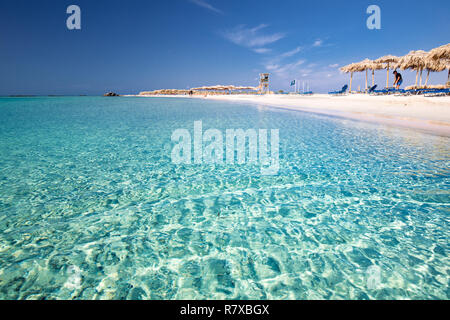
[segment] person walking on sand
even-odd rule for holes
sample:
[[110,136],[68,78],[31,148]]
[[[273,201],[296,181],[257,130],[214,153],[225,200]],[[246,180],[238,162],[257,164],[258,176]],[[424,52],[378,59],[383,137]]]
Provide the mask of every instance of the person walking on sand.
[[393,73],[395,76],[395,81],[393,85],[395,88],[395,85],[397,90],[398,90],[403,81],[402,78],[401,74],[396,71],[393,72]]

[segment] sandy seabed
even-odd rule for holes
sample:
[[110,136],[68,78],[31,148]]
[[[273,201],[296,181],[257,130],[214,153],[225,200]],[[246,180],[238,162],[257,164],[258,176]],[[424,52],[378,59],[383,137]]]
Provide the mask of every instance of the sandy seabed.
[[[194,98],[256,104],[285,109],[302,111],[342,117],[357,120],[410,128],[450,137],[450,96],[433,97],[417,96],[398,96],[394,95],[382,96],[374,96],[362,94],[355,94],[339,96],[333,96],[325,94],[315,94],[310,96],[292,95],[280,95],[270,94],[268,95],[224,95],[192,96]],[[185,96],[157,96],[161,97],[187,97]]]
[[207,99],[218,99],[243,102],[256,103],[285,109],[298,110],[343,117],[352,119],[405,127],[428,131],[433,133],[450,137],[450,97],[397,96],[371,96],[360,94],[355,94],[344,96],[333,96],[321,94],[311,96],[279,95],[253,96],[208,96]]

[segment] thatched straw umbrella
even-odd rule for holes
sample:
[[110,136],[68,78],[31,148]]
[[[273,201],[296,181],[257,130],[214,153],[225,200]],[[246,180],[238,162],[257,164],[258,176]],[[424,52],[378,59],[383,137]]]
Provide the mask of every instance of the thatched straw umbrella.
[[375,70],[380,70],[385,68],[385,66],[381,63],[377,63],[374,61],[372,61],[371,68],[370,68],[372,71],[372,86],[376,85],[375,84],[375,79],[374,74],[375,76]]
[[354,64],[353,70],[356,72],[361,72],[365,71],[366,72],[365,79],[365,88],[366,92],[368,88],[368,70],[372,70],[372,87],[374,84],[374,71],[377,70],[382,69],[384,68],[382,64],[376,63],[375,62],[371,60],[366,58],[366,59],[360,62]]
[[375,72],[373,71],[377,70],[384,69],[384,65],[381,63],[376,63],[375,61],[367,59],[366,59],[357,64],[360,64],[361,68],[364,68],[366,72],[366,91],[368,87],[367,82],[368,80],[367,75],[367,71],[370,70],[372,71],[372,86],[376,85],[375,84],[375,78],[374,76]]
[[446,62],[443,60],[437,60],[427,59],[425,66],[425,67],[427,70],[427,75],[425,83],[425,87],[427,86],[429,78],[430,72],[441,72],[447,69],[449,69],[450,71],[450,60]]
[[442,60],[442,59],[446,60],[450,60],[450,43],[448,44],[447,44],[431,50],[428,55],[429,58],[436,60]]
[[354,72],[358,72],[356,67],[357,67],[355,63],[351,63],[353,64],[350,64],[340,68],[340,71],[346,73],[350,73],[350,80],[349,91],[351,94],[352,82],[353,74]]
[[400,68],[401,70],[412,69],[410,70],[415,70],[417,71],[416,75],[416,79],[415,86],[417,87],[419,76],[419,70],[420,72],[420,86],[422,82],[422,73],[423,69],[425,69],[427,61],[427,52],[426,52],[422,50],[418,50],[416,51],[411,51],[406,55],[400,58],[400,59],[396,67],[396,68]]
[[379,64],[385,64],[385,68],[387,69],[387,73],[386,88],[390,87],[389,86],[389,76],[390,66],[398,63],[400,59],[399,57],[391,55],[386,55],[375,60],[374,63]]
[[373,63],[371,60],[366,58],[366,59],[355,64],[355,67],[356,71],[361,72],[365,71],[365,90],[367,90],[368,84],[367,86],[368,78],[368,74],[367,69],[368,71],[371,67]]
[[450,83],[450,43],[445,45],[444,45],[434,49],[430,51],[427,57],[428,58],[435,61],[439,61],[443,64],[447,65],[448,73],[448,78],[447,82]]

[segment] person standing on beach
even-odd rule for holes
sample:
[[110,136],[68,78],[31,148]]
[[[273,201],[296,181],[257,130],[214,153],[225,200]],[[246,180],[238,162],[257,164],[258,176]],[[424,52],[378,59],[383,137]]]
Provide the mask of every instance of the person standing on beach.
[[402,78],[401,74],[396,71],[393,72],[393,73],[395,76],[395,81],[393,85],[395,88],[395,85],[397,90],[398,90],[403,81]]

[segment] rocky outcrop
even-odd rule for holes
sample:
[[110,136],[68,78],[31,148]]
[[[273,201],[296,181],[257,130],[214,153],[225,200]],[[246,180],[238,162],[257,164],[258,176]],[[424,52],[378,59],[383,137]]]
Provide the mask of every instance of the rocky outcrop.
[[118,94],[113,92],[109,92],[103,95],[106,97],[107,95],[108,97],[115,96],[121,96]]

